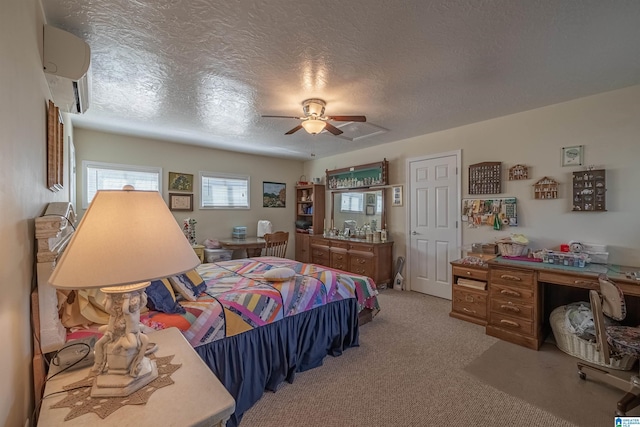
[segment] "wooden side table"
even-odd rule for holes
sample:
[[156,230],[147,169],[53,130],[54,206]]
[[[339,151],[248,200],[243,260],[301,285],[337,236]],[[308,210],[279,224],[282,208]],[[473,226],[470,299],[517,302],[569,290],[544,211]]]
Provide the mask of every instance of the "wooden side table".
[[205,262],[204,261],[204,252],[205,246],[196,244],[197,245],[192,245],[192,247],[200,260],[201,263]]
[[[64,421],[71,408],[52,409],[51,405],[63,399],[67,393],[62,393],[43,399],[37,427],[57,426],[61,427],[92,426],[125,426],[148,427],[171,426],[223,427],[235,409],[235,401],[209,368],[197,354],[177,328],[170,328],[149,334],[150,342],[156,342],[159,348],[156,352],[156,357],[175,355],[171,362],[182,366],[170,375],[175,384],[157,389],[149,398],[145,405],[125,405],[102,420],[96,413],[85,414],[68,421]],[[63,386],[85,379],[89,372],[89,367],[82,369],[63,373],[52,378],[46,385],[44,396],[61,391]]]

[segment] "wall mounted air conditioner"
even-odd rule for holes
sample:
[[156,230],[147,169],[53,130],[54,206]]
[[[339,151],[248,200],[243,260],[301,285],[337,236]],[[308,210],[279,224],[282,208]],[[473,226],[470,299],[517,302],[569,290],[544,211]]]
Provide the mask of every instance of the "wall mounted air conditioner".
[[54,103],[63,111],[73,113],[84,113],[89,106],[91,77],[90,68],[90,47],[85,41],[66,31],[45,24],[44,29],[44,58],[43,65],[46,79],[50,88]]

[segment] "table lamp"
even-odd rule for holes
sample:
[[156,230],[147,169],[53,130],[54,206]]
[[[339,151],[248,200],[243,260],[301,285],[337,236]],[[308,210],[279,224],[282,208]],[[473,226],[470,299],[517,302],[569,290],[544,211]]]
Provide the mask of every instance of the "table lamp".
[[96,344],[94,370],[97,374],[91,393],[92,397],[118,397],[127,396],[145,386],[158,376],[156,364],[145,355],[149,338],[139,330],[140,308],[147,304],[144,290],[153,280],[183,273],[196,267],[200,261],[158,191],[136,191],[129,185],[122,190],[104,190],[98,191],[50,277],[49,284],[61,289],[100,288],[107,296],[105,306],[110,315],[109,323],[100,328],[104,334]]

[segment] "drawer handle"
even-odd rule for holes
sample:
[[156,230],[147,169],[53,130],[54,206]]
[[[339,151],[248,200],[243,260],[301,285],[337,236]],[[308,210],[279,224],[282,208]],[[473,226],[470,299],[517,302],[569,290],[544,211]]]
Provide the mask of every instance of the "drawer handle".
[[363,269],[356,269],[356,273],[360,274],[364,274],[365,272],[365,270]]
[[519,277],[511,275],[505,274],[504,274],[500,276],[502,279],[516,281],[520,281],[523,280]]
[[474,302],[474,300],[473,296],[469,295],[466,295],[465,298],[466,301],[469,302]]
[[465,273],[469,276],[470,276],[473,274],[469,271],[468,271]]
[[500,291],[501,294],[506,295],[517,297],[519,297],[522,295],[518,292],[504,289]]
[[358,259],[358,263],[361,264],[365,264],[366,262],[366,260],[362,259]]
[[579,285],[584,285],[592,287],[594,287],[599,286],[593,282],[589,281],[581,280],[576,280],[575,279],[574,284]]
[[510,305],[504,305],[504,304],[500,306],[501,309],[518,313],[521,311],[518,307]]
[[517,328],[521,326],[516,322],[508,320],[502,319],[501,318],[500,323],[506,326],[515,327]]
[[463,307],[462,310],[469,313],[475,314],[478,313],[474,310],[469,309],[465,307]]
[[338,260],[342,260],[343,258],[341,255],[336,257]]

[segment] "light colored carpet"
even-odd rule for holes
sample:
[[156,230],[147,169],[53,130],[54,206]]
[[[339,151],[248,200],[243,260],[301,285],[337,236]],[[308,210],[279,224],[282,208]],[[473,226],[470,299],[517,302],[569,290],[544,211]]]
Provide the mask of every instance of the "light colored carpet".
[[[360,347],[347,350],[341,357],[326,357],[323,366],[297,375],[293,384],[284,383],[276,393],[267,392],[258,403],[245,414],[241,427],[336,426],[433,426],[456,425],[491,426],[577,426],[568,414],[552,412],[502,390],[464,369],[492,348],[499,340],[485,335],[483,327],[448,317],[451,302],[411,292],[388,290],[380,291],[381,312],[373,321],[360,329]],[[537,386],[535,381],[523,381],[522,390]],[[497,358],[495,367],[500,368],[503,361]]]

